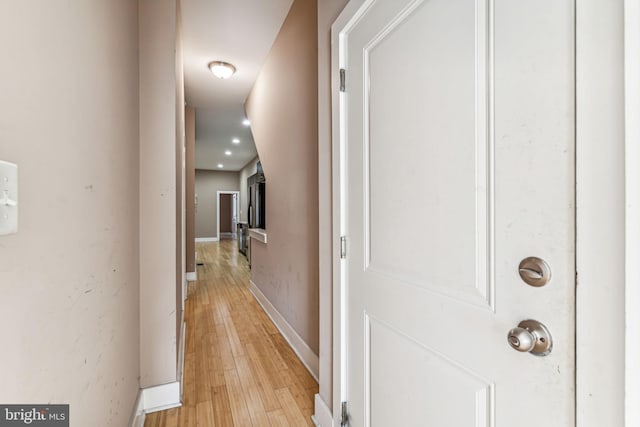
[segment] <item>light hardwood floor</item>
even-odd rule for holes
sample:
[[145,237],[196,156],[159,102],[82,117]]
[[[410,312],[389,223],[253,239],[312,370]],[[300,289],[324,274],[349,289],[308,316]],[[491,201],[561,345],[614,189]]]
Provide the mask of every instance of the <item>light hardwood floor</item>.
[[313,426],[310,417],[313,412],[313,395],[319,391],[317,384],[248,290],[250,275],[246,258],[238,252],[235,241],[225,240],[218,243],[197,243],[198,260],[205,264],[198,267],[198,281],[190,283],[185,307],[186,339],[183,407],[147,414],[144,427],[190,427]]

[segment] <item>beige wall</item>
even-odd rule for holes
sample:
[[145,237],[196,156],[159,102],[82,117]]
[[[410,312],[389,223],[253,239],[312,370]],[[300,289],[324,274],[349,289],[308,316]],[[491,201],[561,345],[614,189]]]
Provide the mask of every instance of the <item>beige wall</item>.
[[252,280],[317,355],[318,349],[318,169],[317,142],[318,138],[317,69],[317,3],[312,0],[295,0],[262,70],[246,102],[246,110],[251,123],[254,138],[267,180],[266,197],[268,244],[252,244]]
[[139,4],[140,130],[140,308],[140,380],[142,387],[147,387],[177,381],[177,328],[176,273],[177,239],[176,226],[178,222],[176,211],[178,192],[176,186],[176,96],[176,0],[140,0]]
[[186,212],[186,268],[187,272],[196,272],[195,259],[195,201],[194,197],[195,193],[195,109],[191,107],[186,107],[185,118],[186,147],[185,170],[186,179],[185,184],[186,198],[185,196]]
[[[176,341],[180,343],[182,328],[182,299],[183,289],[186,289],[186,247],[185,243],[186,227],[186,198],[185,183],[186,179],[185,160],[186,143],[185,138],[185,102],[184,79],[182,48],[182,27],[180,5],[180,0],[175,0],[176,16],[176,30],[174,62],[176,79],[175,90],[175,160],[176,182],[176,201],[175,205],[176,215],[176,245],[175,249],[176,263],[176,284],[175,288],[176,308]],[[176,362],[178,359],[178,348],[176,354]]]
[[223,172],[197,169],[195,172],[195,191],[198,202],[195,221],[195,234],[196,238],[218,238],[217,231],[217,191],[238,191],[239,172]]
[[70,403],[73,426],[126,426],[139,388],[138,201],[138,3],[127,0],[66,0],[63,8],[59,2],[25,0],[3,2],[0,17],[0,50],[2,57],[0,120],[0,159],[19,164],[19,233],[0,237],[0,335],[3,341],[0,357],[0,403]]
[[248,222],[248,188],[247,179],[251,176],[257,172],[257,164],[259,160],[257,157],[251,161],[240,171],[239,176],[239,181],[238,186],[240,193],[240,208],[239,217],[241,222]]

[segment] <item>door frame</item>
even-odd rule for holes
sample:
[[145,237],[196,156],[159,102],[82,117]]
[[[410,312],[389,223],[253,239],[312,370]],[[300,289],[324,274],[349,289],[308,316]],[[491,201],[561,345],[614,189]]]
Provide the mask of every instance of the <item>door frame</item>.
[[[619,0],[608,2],[597,0],[576,0],[576,267],[578,273],[576,293],[576,427],[598,427],[603,425],[640,426],[640,410],[632,403],[640,398],[640,367],[634,366],[640,358],[640,346],[633,336],[640,328],[640,264],[634,261],[640,258],[640,171],[636,160],[640,154],[640,126],[635,118],[640,117],[640,36],[640,0]],[[340,425],[341,402],[346,398],[346,285],[345,261],[340,259],[340,238],[344,233],[346,210],[344,123],[344,95],[340,91],[340,70],[346,62],[340,51],[340,32],[353,24],[360,7],[376,0],[351,0],[333,24],[331,37],[332,133],[332,221],[333,367],[332,408],[334,425]],[[625,163],[633,164],[625,176]],[[626,87],[623,81],[626,66]]]
[[637,332],[640,327],[640,265],[637,261],[640,257],[640,170],[636,161],[640,156],[640,0],[625,0],[624,8],[625,84],[625,146],[626,178],[625,182],[626,196],[626,246],[625,251],[626,291],[625,295],[626,315],[625,345],[626,377],[625,418],[626,426],[640,425],[640,406],[636,404],[640,399],[640,367],[637,362],[640,358],[640,343],[637,339]]
[[[218,190],[217,193],[217,198],[216,211],[217,209],[216,223],[217,237],[219,242],[221,240],[220,231],[220,196],[223,194],[236,194],[236,212],[239,212],[240,195],[240,191],[224,190]],[[232,235],[237,234],[237,231],[232,230]]]

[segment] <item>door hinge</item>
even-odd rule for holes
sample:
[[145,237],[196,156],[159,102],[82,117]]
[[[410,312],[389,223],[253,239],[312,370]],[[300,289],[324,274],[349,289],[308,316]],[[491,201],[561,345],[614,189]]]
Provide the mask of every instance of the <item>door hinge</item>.
[[346,70],[342,68],[339,70],[340,78],[340,92],[345,92],[346,90]]
[[348,425],[348,417],[349,419],[347,408],[347,403],[346,401],[341,403],[341,427],[344,427]]
[[347,252],[347,247],[346,236],[341,236],[340,239],[340,258],[345,260]]

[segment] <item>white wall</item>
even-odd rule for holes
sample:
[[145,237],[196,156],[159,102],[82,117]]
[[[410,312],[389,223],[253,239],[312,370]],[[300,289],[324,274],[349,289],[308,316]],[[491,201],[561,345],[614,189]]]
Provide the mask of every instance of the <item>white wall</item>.
[[71,426],[127,426],[139,384],[138,205],[138,12],[135,0],[68,0],[61,2],[23,0],[3,2],[0,17],[0,44],[2,75],[0,82],[0,159],[19,164],[19,233],[0,237],[0,334],[3,344],[0,353],[0,403],[67,403],[71,405]]
[[176,186],[177,169],[176,150],[176,116],[176,0],[139,0],[140,129],[140,344],[140,379],[142,388],[177,381],[177,321],[176,280],[178,276],[176,263],[178,243],[176,205],[179,193]]

